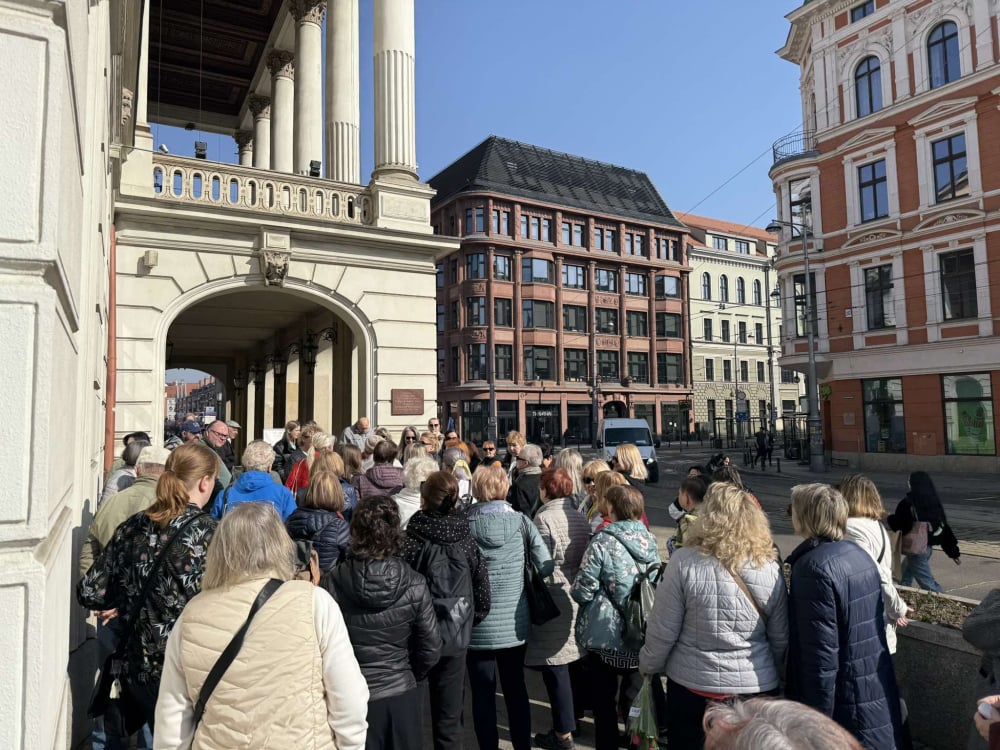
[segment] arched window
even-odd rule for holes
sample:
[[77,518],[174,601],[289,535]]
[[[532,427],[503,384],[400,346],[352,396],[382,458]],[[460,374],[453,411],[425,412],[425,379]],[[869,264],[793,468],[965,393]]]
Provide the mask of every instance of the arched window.
[[729,302],[729,286],[728,277],[725,275],[720,276],[719,287],[720,300],[723,302]]
[[958,79],[961,73],[960,68],[960,57],[957,26],[954,22],[945,21],[935,27],[929,35],[927,46],[930,89],[936,88]]
[[737,304],[745,304],[745,281],[742,277],[738,277],[736,283],[736,288]]
[[705,300],[711,300],[711,278],[710,274],[706,272],[702,276],[702,298]]
[[857,116],[862,117],[882,109],[882,92],[880,62],[876,56],[869,56],[860,62],[856,68],[854,76]]
[[759,280],[753,280],[753,305],[762,305],[762,299],[761,284]]

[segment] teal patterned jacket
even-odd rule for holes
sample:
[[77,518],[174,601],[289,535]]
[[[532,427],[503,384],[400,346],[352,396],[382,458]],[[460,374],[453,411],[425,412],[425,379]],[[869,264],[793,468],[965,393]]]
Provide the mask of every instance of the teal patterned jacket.
[[633,555],[646,566],[660,561],[655,538],[640,520],[615,522],[594,535],[585,553],[571,590],[572,598],[582,605],[576,623],[575,633],[578,645],[583,649],[621,651],[622,620],[617,608],[608,600],[609,594],[624,609],[639,570]]

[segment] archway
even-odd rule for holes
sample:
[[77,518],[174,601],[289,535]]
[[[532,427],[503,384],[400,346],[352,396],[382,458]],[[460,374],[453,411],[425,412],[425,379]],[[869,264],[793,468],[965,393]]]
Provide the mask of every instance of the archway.
[[603,414],[604,418],[623,418],[628,417],[628,413],[626,405],[620,401],[611,401],[603,404]]

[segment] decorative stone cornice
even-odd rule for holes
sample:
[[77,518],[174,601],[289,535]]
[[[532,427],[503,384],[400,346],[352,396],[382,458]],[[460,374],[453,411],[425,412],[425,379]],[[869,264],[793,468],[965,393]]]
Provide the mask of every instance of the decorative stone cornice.
[[266,64],[273,78],[283,77],[294,80],[294,53],[283,50],[274,50],[267,55]]
[[327,0],[291,0],[289,7],[289,11],[298,23],[303,23],[308,22],[321,25],[323,20],[327,4]]
[[232,134],[238,146],[239,151],[242,152],[253,146],[253,132],[249,130],[237,130]]
[[251,94],[248,103],[249,108],[255,119],[270,119],[270,114],[271,100],[269,97],[257,94]]

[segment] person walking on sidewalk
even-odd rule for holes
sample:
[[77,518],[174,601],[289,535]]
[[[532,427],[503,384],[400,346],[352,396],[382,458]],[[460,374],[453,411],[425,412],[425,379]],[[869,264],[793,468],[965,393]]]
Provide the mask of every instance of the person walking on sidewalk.
[[944,509],[932,480],[926,472],[916,471],[911,474],[909,480],[909,491],[897,506],[896,511],[885,519],[888,527],[905,535],[909,533],[919,521],[928,523],[926,551],[903,556],[901,584],[909,587],[915,580],[918,586],[930,591],[941,592],[942,588],[933,576],[930,565],[933,545],[940,546],[956,565],[961,564],[960,549],[956,538],[947,521]]

